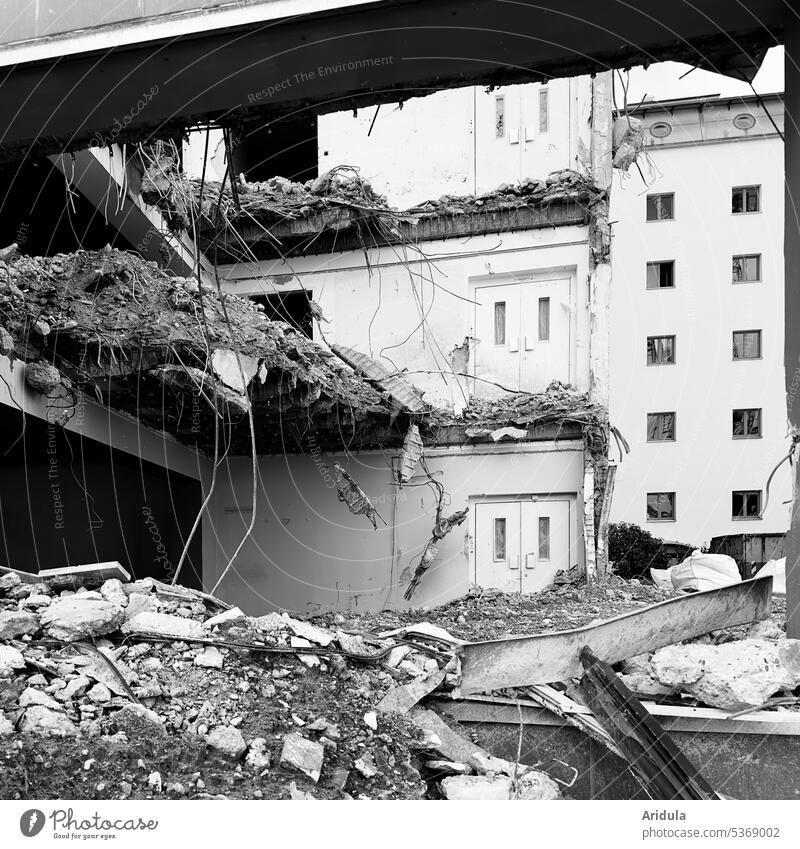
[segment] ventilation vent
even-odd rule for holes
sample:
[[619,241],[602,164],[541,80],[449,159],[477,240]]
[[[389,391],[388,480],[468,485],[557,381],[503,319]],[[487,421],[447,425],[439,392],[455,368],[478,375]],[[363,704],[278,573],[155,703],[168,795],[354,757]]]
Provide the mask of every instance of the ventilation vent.
[[664,138],[670,135],[672,131],[672,128],[670,124],[662,121],[653,124],[650,128],[650,134],[656,138]]
[[754,128],[756,121],[754,116],[748,113],[741,113],[733,118],[733,123],[736,128],[743,130],[748,130]]

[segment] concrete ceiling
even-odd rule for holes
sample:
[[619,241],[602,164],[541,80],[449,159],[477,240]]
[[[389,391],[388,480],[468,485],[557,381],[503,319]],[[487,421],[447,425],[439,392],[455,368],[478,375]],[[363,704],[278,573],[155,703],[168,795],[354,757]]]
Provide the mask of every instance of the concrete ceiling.
[[25,62],[17,52],[17,61],[0,80],[0,101],[5,107],[0,156],[16,158],[35,146],[48,153],[86,146],[93,138],[120,142],[174,131],[196,121],[266,120],[300,110],[327,112],[419,96],[439,89],[476,84],[507,84],[675,59],[721,72],[752,78],[766,49],[782,41],[783,0],[764,0],[747,5],[729,0],[639,0],[636,5],[618,0],[590,3],[578,0],[385,0],[209,32],[176,34],[173,38],[109,47],[104,50]]

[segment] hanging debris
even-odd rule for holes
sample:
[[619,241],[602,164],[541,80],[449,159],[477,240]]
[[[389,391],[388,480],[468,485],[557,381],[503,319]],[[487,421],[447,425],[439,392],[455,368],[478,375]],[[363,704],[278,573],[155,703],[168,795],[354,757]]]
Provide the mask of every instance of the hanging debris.
[[417,424],[411,424],[404,439],[400,465],[398,472],[398,483],[401,485],[410,481],[413,476],[423,451],[423,444]]
[[59,370],[54,366],[44,362],[38,361],[27,363],[25,370],[25,380],[27,385],[36,392],[43,395],[47,395],[55,390],[61,384],[61,376]]
[[639,119],[628,116],[616,118],[613,125],[613,167],[625,172],[636,162],[640,154],[646,146],[647,142],[644,125]]
[[438,556],[438,542],[465,520],[469,511],[469,507],[454,513],[446,518],[441,518],[441,500],[437,512],[437,520],[434,526],[431,537],[426,544],[414,574],[404,594],[405,600],[410,600],[425,573]]
[[339,464],[335,462],[334,466],[338,496],[338,500],[346,504],[351,513],[358,515],[365,515],[371,521],[373,528],[377,529],[376,517],[386,524],[385,520],[380,515],[371,503],[369,498],[352,478]]

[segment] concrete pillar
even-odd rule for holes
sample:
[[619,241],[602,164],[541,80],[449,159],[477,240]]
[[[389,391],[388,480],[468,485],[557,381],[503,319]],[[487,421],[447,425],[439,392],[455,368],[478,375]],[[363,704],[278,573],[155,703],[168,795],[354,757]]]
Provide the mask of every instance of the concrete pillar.
[[[784,358],[788,421],[792,435],[796,440],[800,435],[800,22],[795,15],[786,14],[785,28],[785,223],[784,228],[785,284],[785,354]],[[790,528],[786,540],[787,594],[787,636],[800,640],[800,463],[796,449],[793,458],[793,505]]]

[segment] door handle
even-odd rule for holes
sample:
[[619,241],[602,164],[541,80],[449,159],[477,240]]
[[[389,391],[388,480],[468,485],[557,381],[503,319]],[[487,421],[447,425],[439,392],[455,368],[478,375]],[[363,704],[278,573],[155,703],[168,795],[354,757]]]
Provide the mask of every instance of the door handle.
[[515,352],[519,351],[519,337],[511,337],[509,341],[509,352]]
[[525,350],[530,351],[534,349],[534,342],[531,336],[525,335]]
[[536,557],[535,552],[530,552],[526,554],[525,569],[531,569],[535,568],[536,564]]
[[519,555],[515,555],[509,559],[509,568],[515,570],[520,568],[520,559]]

